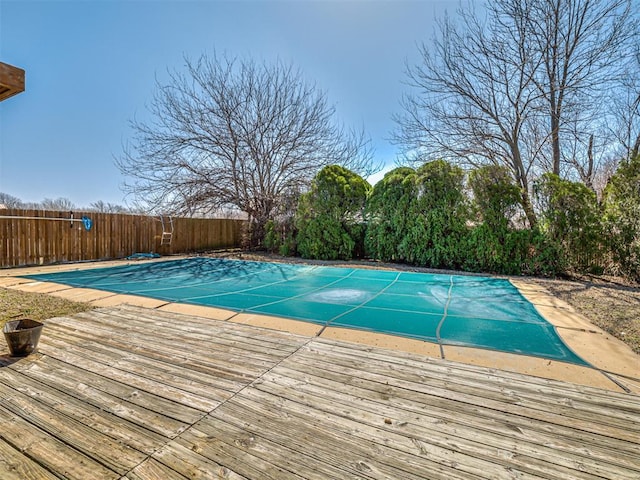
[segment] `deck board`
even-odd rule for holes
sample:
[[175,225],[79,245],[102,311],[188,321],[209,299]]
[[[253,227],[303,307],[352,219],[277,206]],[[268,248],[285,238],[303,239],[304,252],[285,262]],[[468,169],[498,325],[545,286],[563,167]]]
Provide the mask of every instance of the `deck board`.
[[[468,433],[463,430],[462,437],[482,434],[484,443],[491,444],[495,435],[512,439],[520,444],[520,448],[525,448],[529,442],[535,445],[554,445],[554,449],[570,454],[579,449],[585,454],[591,456],[601,455],[601,459],[621,461],[633,466],[637,461],[637,455],[632,451],[626,453],[625,449],[634,445],[626,442],[619,442],[615,439],[586,433],[573,427],[565,427],[555,424],[550,431],[548,423],[534,420],[523,415],[507,417],[500,410],[475,408],[462,401],[441,400],[437,397],[406,388],[399,388],[368,379],[363,375],[356,378],[351,374],[328,370],[321,365],[302,364],[302,369],[290,362],[286,365],[293,370],[287,371],[282,368],[277,370],[291,379],[298,379],[302,384],[298,392],[308,384],[321,389],[322,396],[332,398],[337,402],[348,399],[352,402],[363,402],[365,398],[376,412],[385,411],[399,413],[436,425],[442,430],[450,431],[452,435],[461,436],[460,429],[474,429]],[[342,384],[349,384],[349,391],[345,394],[340,392],[332,393]],[[597,445],[598,449],[590,449],[588,445]],[[602,448],[603,444],[609,445],[609,450]],[[405,421],[391,421],[394,425]],[[265,385],[261,384],[258,388],[265,390]],[[292,399],[297,393],[292,393]],[[387,410],[387,405],[393,408]]]
[[4,441],[0,439],[0,470],[3,480],[54,480],[59,478],[50,472],[15,448]]
[[[488,377],[479,377],[454,371],[439,373],[433,367],[427,371],[382,361],[377,362],[362,356],[352,356],[347,349],[317,342],[313,346],[314,352],[306,358],[303,352],[296,356],[296,360],[318,362],[324,351],[330,352],[326,357],[325,363],[337,369],[344,368],[353,375],[370,375],[384,380],[388,375],[400,381],[414,384],[415,388],[422,389],[429,387],[457,394],[461,400],[465,399],[470,402],[487,401],[497,405],[502,404],[513,405],[546,413],[551,409],[569,420],[578,422],[583,420],[591,424],[615,426],[624,431],[629,431],[636,439],[640,432],[640,425],[635,422],[640,414],[640,410],[632,404],[625,408],[613,411],[609,407],[610,399],[615,397],[615,391],[609,397],[609,405],[593,405],[585,395],[585,400],[568,398],[564,395],[558,404],[558,395],[549,395],[553,390],[540,385],[537,392],[524,384],[518,384],[517,390],[510,385],[497,385]],[[626,395],[618,394],[619,398],[626,399]],[[501,409],[510,407],[497,407]]]
[[172,414],[173,410],[179,410],[179,405],[134,388],[63,362],[50,357],[43,356],[25,365],[15,365],[11,367],[19,371],[24,371],[26,376],[41,384],[41,388],[35,394],[43,398],[50,389],[60,390],[81,401],[111,414],[123,420],[143,427],[165,437],[175,436],[188,426],[187,422],[179,420]]
[[479,479],[483,478],[578,479],[640,479],[640,397],[407,353],[137,307],[124,306],[101,309],[47,321],[38,351],[22,360],[9,357],[3,345],[0,354],[0,479],[90,478],[115,480],[258,479]]
[[2,378],[3,382],[0,386],[5,395],[10,395],[7,389],[11,388],[16,392],[20,392],[44,406],[54,410],[53,414],[67,417],[73,420],[89,425],[94,429],[113,438],[121,444],[126,445],[146,454],[152,454],[158,442],[163,440],[161,435],[134,423],[125,418],[116,417],[111,413],[83,401],[65,392],[48,387],[34,379],[6,369]]

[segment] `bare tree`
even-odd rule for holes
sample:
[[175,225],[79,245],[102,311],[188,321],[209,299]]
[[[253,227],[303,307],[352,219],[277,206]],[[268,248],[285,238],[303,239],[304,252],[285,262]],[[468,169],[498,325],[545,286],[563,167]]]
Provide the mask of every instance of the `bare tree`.
[[89,209],[101,213],[130,213],[130,211],[127,207],[120,205],[102,201],[102,200],[90,203]]
[[121,171],[133,181],[125,186],[125,190],[153,210],[186,214],[194,212],[213,211],[232,206],[247,213],[252,223],[253,243],[261,241],[264,227],[281,198],[293,190],[304,189],[316,172],[325,165],[337,163],[364,174],[373,173],[369,143],[362,133],[348,132],[335,124],[333,108],[328,105],[325,93],[303,80],[301,73],[280,62],[270,65],[253,61],[214,57],[203,56],[196,62],[186,59],[186,73],[172,71],[167,85],[159,84],[149,110],[153,117],[151,122],[131,122],[135,135],[131,144],[116,162]]
[[0,192],[0,205],[10,209],[15,208],[23,208],[23,203],[20,199],[16,197],[6,193]]
[[473,165],[492,163],[507,166],[522,189],[522,204],[530,224],[535,224],[536,218],[530,199],[530,185],[537,176],[548,171],[565,176],[579,177],[592,187],[599,174],[597,170],[608,161],[612,151],[605,127],[609,113],[605,94],[611,91],[623,65],[623,56],[637,32],[631,9],[631,0],[488,0],[484,22],[472,9],[461,8],[455,21],[448,18],[441,20],[433,44],[420,46],[421,64],[408,68],[409,82],[418,92],[403,99],[404,114],[396,117],[399,128],[395,137],[409,158],[440,157]]
[[520,186],[522,193],[522,203],[530,223],[535,224],[536,218],[530,199],[530,176],[540,154],[543,134],[539,128],[539,114],[536,108],[540,96],[532,77],[539,67],[540,56],[531,55],[526,39],[526,20],[528,2],[514,2],[512,11],[503,12],[489,5],[490,21],[483,24],[472,11],[459,10],[459,25],[446,16],[439,24],[438,34],[431,46],[421,45],[422,64],[407,69],[410,84],[418,90],[417,95],[407,95],[403,100],[404,114],[395,117],[400,129],[395,133],[395,141],[403,147],[409,159],[439,157],[476,166],[488,163],[507,166]]
[[[592,190],[600,197],[603,186],[611,172],[610,167],[617,163],[620,153],[620,146],[612,134],[608,124],[611,120],[608,115],[604,114],[593,118],[590,122],[566,122],[565,127],[567,138],[562,144],[562,151],[561,176],[575,181],[579,181]],[[546,163],[547,171],[552,171],[551,163]]]
[[[631,0],[535,0],[526,2],[531,8],[526,13],[526,40],[530,50],[542,58],[535,76],[535,82],[543,100],[541,107],[547,116],[551,156],[551,171],[560,176],[563,157],[562,144],[568,143],[568,151],[575,150],[576,142],[584,147],[584,163],[577,165],[581,176],[588,173],[588,182],[592,182],[594,172],[593,153],[595,131],[603,130],[592,125],[603,118],[603,98],[612,87],[623,65],[623,57],[627,52],[628,42],[634,34],[634,23],[631,16]],[[496,8],[508,9],[522,0],[496,0]],[[577,155],[568,155],[569,160],[576,166]]]
[[72,210],[76,208],[72,201],[64,197],[60,197],[55,199],[46,198],[39,203],[39,207],[43,210],[62,211],[68,211]]
[[640,40],[637,40],[632,55],[629,56],[625,71],[620,77],[621,89],[618,90],[619,94],[612,98],[611,106],[612,106],[615,116],[613,123],[613,130],[614,134],[621,145],[623,151],[621,156],[627,161],[640,154]]

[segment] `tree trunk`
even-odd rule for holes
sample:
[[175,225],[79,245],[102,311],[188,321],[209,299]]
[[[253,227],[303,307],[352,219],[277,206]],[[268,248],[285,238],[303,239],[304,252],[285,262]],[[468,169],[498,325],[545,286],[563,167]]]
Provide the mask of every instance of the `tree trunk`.
[[531,228],[535,227],[537,220],[530,197],[529,190],[529,184],[525,168],[524,167],[520,150],[517,144],[511,144],[512,164],[513,171],[521,190],[522,205],[526,216]]
[[255,249],[260,248],[263,244],[264,239],[266,231],[266,224],[268,220],[264,218],[253,218],[251,223],[250,240],[250,248]]
[[522,205],[526,216],[532,230],[537,224],[537,218],[533,208],[528,190],[523,189],[522,194]]
[[633,146],[630,153],[631,153],[630,158],[630,159],[633,158],[637,157],[640,152],[640,133],[639,133],[636,138]]
[[552,172],[553,173],[559,176],[560,174],[560,145],[559,118],[559,114],[555,110],[555,102],[552,102],[551,123],[551,130],[552,152],[553,163]]
[[588,166],[586,174],[584,180],[586,186],[590,189],[594,191],[593,182],[593,175],[594,165],[593,150],[594,136],[592,133],[590,136],[588,148]]

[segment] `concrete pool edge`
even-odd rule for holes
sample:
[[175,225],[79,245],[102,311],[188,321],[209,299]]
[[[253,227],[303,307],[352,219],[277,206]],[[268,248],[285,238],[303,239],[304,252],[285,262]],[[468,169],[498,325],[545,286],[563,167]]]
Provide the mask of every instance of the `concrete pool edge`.
[[[548,322],[552,324],[563,342],[573,351],[597,369],[625,376],[638,378],[640,374],[640,356],[634,353],[628,345],[593,324],[568,303],[550,294],[545,288],[518,278],[509,280]],[[636,385],[634,391],[640,392],[640,385]]]
[[[56,272],[142,263],[147,261],[121,261],[97,262],[4,270],[0,271],[0,287],[44,293],[101,307],[125,304],[198,316],[215,320],[229,321],[305,335],[336,339],[397,350],[417,353],[441,359],[441,350],[446,359],[462,363],[485,366],[498,369],[618,391],[625,391],[622,386],[635,393],[640,393],[640,380],[636,380],[640,369],[640,358],[625,344],[602,331],[578,313],[567,303],[549,294],[544,288],[519,278],[509,280],[518,290],[556,330],[561,339],[572,350],[596,369],[535,357],[479,348],[445,345],[441,348],[439,344],[384,334],[331,326],[326,328],[322,325],[274,316],[239,312],[219,308],[169,302],[135,295],[116,294],[99,290],[71,287],[55,283],[36,281],[17,277],[23,275],[47,272]],[[604,375],[600,370],[619,376],[612,379]],[[163,260],[186,258],[181,256]]]

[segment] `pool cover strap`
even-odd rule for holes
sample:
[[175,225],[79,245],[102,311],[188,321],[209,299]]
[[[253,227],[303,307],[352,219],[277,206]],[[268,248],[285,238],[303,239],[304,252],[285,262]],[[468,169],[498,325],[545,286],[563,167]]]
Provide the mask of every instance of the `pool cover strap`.
[[186,259],[27,276],[34,279],[119,293],[145,296],[172,302],[180,302],[290,318],[329,326],[353,328],[408,337],[440,344],[482,348],[529,355],[583,365],[588,365],[564,344],[551,324],[545,320],[508,280],[476,276],[454,275],[257,262],[198,257]]

